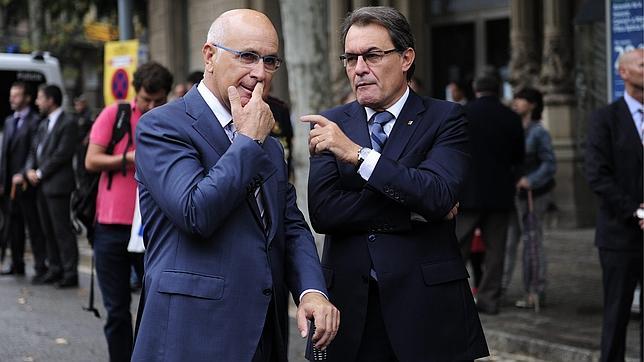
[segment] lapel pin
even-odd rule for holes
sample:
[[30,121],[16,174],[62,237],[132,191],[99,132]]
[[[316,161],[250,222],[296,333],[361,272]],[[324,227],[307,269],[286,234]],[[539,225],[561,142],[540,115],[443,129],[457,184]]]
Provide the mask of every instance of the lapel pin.
[[414,121],[413,120],[409,120],[407,123],[408,126],[411,126],[412,125]]

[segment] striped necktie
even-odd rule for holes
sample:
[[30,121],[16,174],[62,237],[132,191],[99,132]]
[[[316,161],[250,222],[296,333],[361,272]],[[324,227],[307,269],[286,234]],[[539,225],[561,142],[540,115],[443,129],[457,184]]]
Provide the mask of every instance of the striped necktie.
[[644,145],[644,110],[641,108],[636,111],[640,114],[639,115],[640,122],[639,124],[640,128],[639,131],[639,135],[643,145]]
[[371,140],[372,146],[374,150],[380,153],[384,147],[388,137],[384,130],[384,126],[395,118],[391,113],[386,111],[375,113],[372,117],[372,125]]
[[[265,230],[268,234],[268,216],[265,209],[261,191],[261,186],[258,186],[254,191],[254,195],[258,208],[260,214],[260,218],[262,221]],[[236,130],[232,119],[224,128],[225,131],[232,144],[236,135]]]

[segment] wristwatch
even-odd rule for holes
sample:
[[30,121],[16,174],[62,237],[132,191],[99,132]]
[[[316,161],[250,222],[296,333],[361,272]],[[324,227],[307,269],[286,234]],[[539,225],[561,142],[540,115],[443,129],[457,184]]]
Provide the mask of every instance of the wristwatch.
[[358,155],[356,166],[355,165],[356,170],[359,169],[359,168],[366,158],[371,150],[372,149],[370,149],[366,147],[361,147],[358,151],[357,157]]

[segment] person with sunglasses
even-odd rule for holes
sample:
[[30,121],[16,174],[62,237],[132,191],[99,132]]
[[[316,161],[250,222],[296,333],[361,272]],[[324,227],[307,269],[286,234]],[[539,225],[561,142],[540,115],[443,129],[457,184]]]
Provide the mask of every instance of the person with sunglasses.
[[280,142],[268,136],[275,122],[266,99],[274,72],[280,68],[277,32],[266,15],[252,9],[226,11],[213,22],[201,51],[205,67],[203,80],[180,99],[146,113],[140,120],[137,129],[137,177],[140,193],[140,206],[146,247],[144,287],[139,315],[139,325],[132,361],[283,361],[287,359],[288,292],[298,304],[297,321],[303,336],[308,332],[307,319],[315,318],[315,345],[321,349],[327,347],[338,331],[339,312],[327,299],[327,292],[313,237],[296,203],[295,189],[288,182],[288,172]]
[[342,30],[344,53],[340,57],[357,100],[319,114],[304,116],[302,120],[311,123],[310,138],[309,210],[312,225],[317,232],[326,234],[322,263],[331,301],[343,312],[342,327],[327,352],[327,361],[466,361],[489,355],[472,295],[467,281],[468,275],[456,240],[454,216],[457,212],[459,192],[468,164],[466,122],[460,105],[419,96],[407,86],[414,73],[415,51],[409,24],[401,13],[391,7],[366,7],[355,10],[345,19]]

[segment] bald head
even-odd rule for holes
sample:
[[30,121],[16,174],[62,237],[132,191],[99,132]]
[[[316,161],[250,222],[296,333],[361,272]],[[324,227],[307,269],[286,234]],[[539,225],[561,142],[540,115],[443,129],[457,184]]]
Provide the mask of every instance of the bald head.
[[235,32],[239,29],[252,25],[265,31],[274,36],[277,42],[277,33],[270,19],[263,13],[250,9],[234,9],[225,12],[215,19],[211,25],[207,35],[207,42],[219,44],[227,42],[227,35]]
[[257,11],[248,9],[236,9],[221,14],[212,24],[208,33],[207,41],[202,48],[202,52],[205,69],[203,82],[206,86],[222,104],[230,108],[227,89],[231,86],[237,88],[242,107],[249,101],[256,83],[263,82],[264,97],[268,94],[273,73],[276,69],[267,64],[264,59],[274,59],[278,58],[279,44],[278,35],[271,21],[263,14]]
[[625,52],[619,57],[618,64],[618,69],[620,76],[624,81],[625,89],[629,95],[643,103],[644,103],[644,49],[640,48],[639,49],[635,49]]

